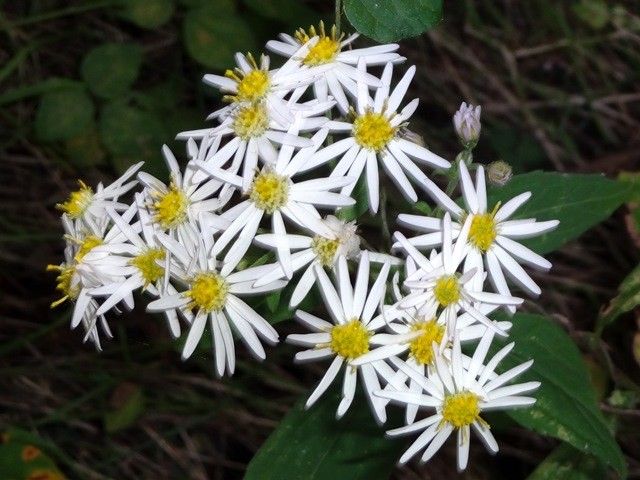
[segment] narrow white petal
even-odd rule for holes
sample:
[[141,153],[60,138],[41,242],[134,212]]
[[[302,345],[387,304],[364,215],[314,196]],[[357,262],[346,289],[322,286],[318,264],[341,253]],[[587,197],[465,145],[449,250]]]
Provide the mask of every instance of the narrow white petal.
[[326,390],[333,381],[338,373],[343,363],[343,358],[336,356],[327,370],[325,374],[317,386],[308,399],[305,404],[305,408],[309,409]]

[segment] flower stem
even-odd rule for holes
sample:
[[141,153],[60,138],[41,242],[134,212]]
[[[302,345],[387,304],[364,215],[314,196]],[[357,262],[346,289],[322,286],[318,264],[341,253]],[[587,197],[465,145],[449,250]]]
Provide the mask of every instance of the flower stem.
[[341,34],[341,26],[342,4],[342,0],[336,0],[335,5],[335,24],[338,36]]

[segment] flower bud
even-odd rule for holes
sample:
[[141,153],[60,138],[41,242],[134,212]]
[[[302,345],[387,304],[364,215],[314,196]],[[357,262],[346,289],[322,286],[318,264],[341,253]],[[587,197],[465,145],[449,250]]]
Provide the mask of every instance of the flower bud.
[[463,101],[459,109],[454,115],[453,120],[456,132],[461,142],[465,149],[473,149],[477,143],[480,134],[481,126],[480,116],[481,114],[481,106],[468,105]]
[[487,176],[490,183],[497,186],[504,186],[511,179],[512,175],[512,168],[508,163],[500,160],[490,163],[487,167]]

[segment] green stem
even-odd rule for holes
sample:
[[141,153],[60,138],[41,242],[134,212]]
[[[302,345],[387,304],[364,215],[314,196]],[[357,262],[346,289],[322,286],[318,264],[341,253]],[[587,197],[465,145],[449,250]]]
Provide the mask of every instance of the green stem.
[[335,7],[335,24],[338,36],[340,36],[341,32],[341,26],[342,4],[342,0],[336,0]]

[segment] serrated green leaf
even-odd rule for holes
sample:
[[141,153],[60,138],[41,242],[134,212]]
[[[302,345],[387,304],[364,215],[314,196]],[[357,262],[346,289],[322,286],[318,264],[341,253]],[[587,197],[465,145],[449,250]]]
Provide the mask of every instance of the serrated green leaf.
[[538,237],[522,241],[523,244],[542,254],[555,250],[569,241],[578,237],[587,230],[610,216],[631,195],[632,187],[628,184],[608,179],[601,175],[567,174],[538,171],[514,176],[505,187],[490,187],[488,203],[490,208],[498,201],[504,202],[523,192],[529,191],[533,194],[526,204],[517,211],[513,218],[536,218],[540,221],[556,219],[561,222],[554,231]]
[[419,35],[439,23],[442,18],[442,0],[378,0],[374,2],[370,0],[344,0],[344,8],[347,18],[357,31],[379,42],[389,42]]
[[81,75],[91,91],[99,97],[109,99],[117,97],[125,93],[131,86],[138,76],[142,59],[142,54],[139,46],[135,44],[124,44],[110,43],[101,45],[93,49],[84,57],[81,67]]
[[93,122],[95,108],[91,99],[83,89],[69,89],[52,91],[42,96],[35,118],[35,134],[41,141],[53,141],[66,140],[80,134],[89,129]]
[[211,4],[190,10],[185,16],[183,26],[183,39],[188,53],[197,61],[207,67],[223,70],[234,65],[233,55],[238,51],[245,52],[255,50],[256,42],[251,30],[241,17],[231,10],[221,4]]
[[[513,419],[523,426],[539,433],[560,439],[581,451],[595,456],[604,464],[611,465],[623,478],[626,473],[626,465],[623,455],[598,407],[597,400],[579,350],[564,331],[544,317],[532,314],[516,313],[513,318],[513,326],[506,341],[515,341],[515,347],[500,365],[499,371],[504,371],[533,358],[533,366],[518,379],[519,382],[540,381],[542,386],[533,394],[538,399],[532,407],[507,412]],[[503,345],[496,340],[492,349],[493,353]]]
[[562,444],[553,451],[536,469],[526,480],[584,480],[603,479],[607,477],[606,469],[592,456],[583,454],[567,444]]
[[124,9],[122,13],[123,17],[140,27],[147,29],[155,29],[167,23],[171,18],[175,10],[175,6],[173,0],[124,0]]
[[388,478],[404,446],[404,442],[385,439],[383,429],[376,426],[365,399],[358,395],[347,414],[339,421],[335,419],[335,413],[340,397],[334,393],[327,393],[320,401],[308,410],[304,410],[304,401],[301,401],[288,413],[251,461],[246,471],[245,480],[336,480],[340,479],[359,480],[381,479]]
[[631,310],[640,305],[640,264],[623,280],[618,289],[618,295],[613,299],[605,310],[600,314],[597,324],[596,331],[601,332],[605,328],[612,323],[621,315]]

